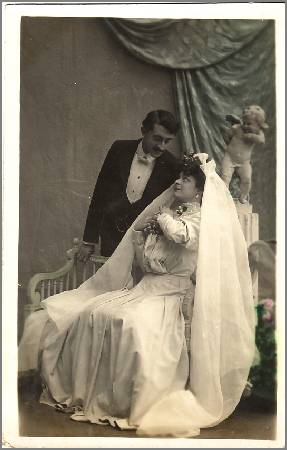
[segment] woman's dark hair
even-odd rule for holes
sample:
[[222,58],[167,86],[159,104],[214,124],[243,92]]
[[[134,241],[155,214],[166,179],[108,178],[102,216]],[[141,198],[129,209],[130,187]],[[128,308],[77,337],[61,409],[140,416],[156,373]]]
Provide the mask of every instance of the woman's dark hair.
[[158,124],[162,126],[167,129],[170,133],[176,135],[176,134],[179,129],[179,124],[176,120],[172,113],[169,112],[164,110],[156,110],[148,113],[146,117],[143,121],[142,124],[143,128],[147,131],[152,131],[154,127],[155,124]]
[[191,176],[195,179],[196,185],[197,188],[203,192],[204,188],[206,177],[200,166],[201,166],[200,161],[197,157],[196,159],[196,154],[192,154],[190,155],[185,155],[181,164],[181,172],[186,176]]

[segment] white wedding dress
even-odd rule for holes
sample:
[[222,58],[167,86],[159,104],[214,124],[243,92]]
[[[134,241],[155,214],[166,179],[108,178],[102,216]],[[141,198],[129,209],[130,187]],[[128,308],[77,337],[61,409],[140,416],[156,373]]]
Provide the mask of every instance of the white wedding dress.
[[137,428],[148,409],[169,393],[185,389],[189,372],[189,362],[185,338],[185,325],[181,307],[185,294],[191,287],[191,276],[196,266],[200,218],[200,206],[194,202],[181,216],[164,213],[158,219],[164,234],[160,236],[151,234],[145,239],[142,232],[133,231],[133,239],[137,261],[144,274],[140,282],[131,289],[124,289],[110,292],[88,299],[86,291],[78,290],[58,296],[57,302],[66,301],[66,296],[77,296],[77,302],[88,302],[88,306],[79,314],[65,330],[58,332],[53,321],[47,321],[41,340],[41,372],[46,388],[41,399],[42,403],[79,407],[78,411],[71,417],[76,420],[86,420],[96,423],[106,421],[121,428]]

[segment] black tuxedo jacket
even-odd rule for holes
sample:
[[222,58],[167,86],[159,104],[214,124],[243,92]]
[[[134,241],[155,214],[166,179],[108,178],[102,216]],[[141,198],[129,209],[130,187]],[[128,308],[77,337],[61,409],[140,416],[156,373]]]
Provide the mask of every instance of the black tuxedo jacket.
[[101,253],[105,256],[110,256],[117,246],[126,231],[135,219],[143,210],[149,204],[175,181],[179,174],[179,161],[170,153],[166,151],[163,155],[156,159],[156,162],[141,199],[132,204],[129,201],[126,194],[126,189],[132,162],[140,140],[127,140],[114,142],[108,153],[98,177],[89,209],[83,239],[84,241],[97,243],[100,235],[101,239]]

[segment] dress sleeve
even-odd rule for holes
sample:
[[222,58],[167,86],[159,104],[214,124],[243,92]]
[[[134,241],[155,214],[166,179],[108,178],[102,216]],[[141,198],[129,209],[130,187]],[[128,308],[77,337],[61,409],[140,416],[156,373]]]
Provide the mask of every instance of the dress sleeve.
[[184,245],[186,248],[191,249],[196,248],[198,244],[200,221],[200,214],[195,214],[183,216],[179,219],[175,220],[168,213],[164,213],[159,215],[157,220],[163,232],[167,239],[174,241],[176,243]]

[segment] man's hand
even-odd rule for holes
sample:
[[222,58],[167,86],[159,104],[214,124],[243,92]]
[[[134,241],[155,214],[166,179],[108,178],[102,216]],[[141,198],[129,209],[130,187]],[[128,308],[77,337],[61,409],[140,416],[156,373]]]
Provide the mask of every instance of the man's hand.
[[91,255],[91,254],[95,253],[99,254],[99,249],[97,244],[87,244],[81,243],[81,244],[78,255],[78,260],[84,263],[86,263]]

